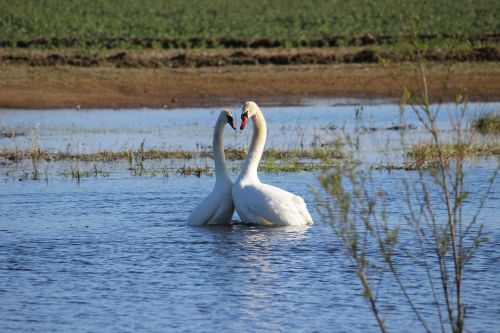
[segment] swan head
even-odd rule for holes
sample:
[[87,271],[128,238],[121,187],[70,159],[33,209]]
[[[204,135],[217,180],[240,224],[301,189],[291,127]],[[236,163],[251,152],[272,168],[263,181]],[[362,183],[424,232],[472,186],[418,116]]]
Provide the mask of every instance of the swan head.
[[251,118],[256,115],[259,109],[256,103],[252,101],[246,101],[242,109],[242,113],[241,116],[242,122],[240,127],[240,131],[244,129],[247,123],[249,118]]
[[227,123],[235,130],[236,130],[236,121],[235,123],[233,115],[231,111],[227,109],[225,109],[221,112],[226,116]]

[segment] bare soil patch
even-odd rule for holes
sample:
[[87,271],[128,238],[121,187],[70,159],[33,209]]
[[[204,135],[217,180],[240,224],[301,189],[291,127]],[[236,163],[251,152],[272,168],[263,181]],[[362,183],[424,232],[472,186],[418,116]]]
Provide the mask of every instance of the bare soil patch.
[[[129,108],[146,107],[157,108],[166,107],[219,106],[238,104],[245,100],[253,99],[265,104],[298,104],[308,98],[360,97],[371,98],[400,98],[403,85],[411,85],[413,79],[407,74],[399,74],[399,64],[385,69],[379,64],[278,65],[240,66],[230,65],[220,67],[180,68],[161,67],[157,68],[80,67],[63,65],[47,66],[29,66],[4,63],[0,65],[0,107],[11,108],[71,108],[79,106],[83,108]],[[430,63],[429,81],[436,98],[442,95],[451,100],[457,90],[464,91],[470,100],[489,101],[499,101],[500,82],[499,78],[500,66],[494,62],[477,63],[463,62],[454,65],[451,76],[447,65],[440,63]],[[442,91],[443,82],[447,82],[447,89]]]

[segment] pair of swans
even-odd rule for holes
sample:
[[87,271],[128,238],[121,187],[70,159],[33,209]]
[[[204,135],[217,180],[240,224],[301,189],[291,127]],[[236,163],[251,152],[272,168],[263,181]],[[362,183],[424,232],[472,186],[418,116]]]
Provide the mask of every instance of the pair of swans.
[[194,209],[188,219],[188,224],[195,225],[229,224],[235,208],[243,223],[271,226],[301,226],[314,223],[302,198],[279,188],[260,182],[257,170],[264,148],[267,132],[266,122],[263,114],[257,104],[251,101],[244,104],[241,117],[242,121],[240,129],[244,130],[249,118],[253,122],[254,130],[248,154],[243,164],[242,169],[234,184],[230,180],[226,169],[223,145],[223,133],[225,124],[229,123],[232,128],[237,129],[231,112],[227,110],[222,111],[217,120],[214,131],[213,141],[216,181],[213,191]]

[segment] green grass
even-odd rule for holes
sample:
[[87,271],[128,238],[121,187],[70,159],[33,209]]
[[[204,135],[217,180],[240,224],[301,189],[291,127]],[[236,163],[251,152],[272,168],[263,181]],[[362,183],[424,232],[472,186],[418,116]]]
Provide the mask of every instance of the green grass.
[[[278,39],[305,39],[335,34],[342,35],[369,33],[380,35],[393,35],[399,32],[399,0],[356,0],[350,1],[336,0],[313,0],[309,1],[295,0],[249,0],[233,1],[211,0],[186,1],[180,0],[152,0],[140,1],[130,0],[76,1],[54,0],[0,0],[0,40],[16,41],[37,38],[73,38],[85,40],[96,40],[110,38],[165,38],[186,39],[196,37],[204,39],[227,37],[241,39],[263,38]],[[460,0],[428,0],[428,6],[421,14],[424,18],[421,33],[432,34],[450,34],[467,35],[500,32],[500,0]],[[408,1],[413,12],[418,12],[416,1]]]

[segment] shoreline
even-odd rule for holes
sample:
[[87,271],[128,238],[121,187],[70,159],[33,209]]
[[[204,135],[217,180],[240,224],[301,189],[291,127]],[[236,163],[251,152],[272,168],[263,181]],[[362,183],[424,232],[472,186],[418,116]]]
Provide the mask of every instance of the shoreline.
[[[264,105],[296,105],[311,99],[400,99],[403,86],[411,86],[413,80],[408,70],[400,71],[404,64],[397,63],[385,68],[379,64],[288,65],[229,66],[194,68],[134,68],[55,66],[48,67],[7,64],[0,64],[0,108],[17,109],[50,109],[73,108],[91,109],[102,108],[114,109],[125,108],[166,108],[207,107],[237,105],[246,100],[255,100]],[[432,100],[454,101],[456,92],[463,92],[470,101],[494,102],[500,100],[500,66],[494,62],[460,62],[450,67],[447,63],[430,62],[428,76]]]

